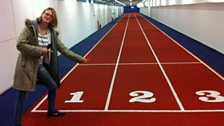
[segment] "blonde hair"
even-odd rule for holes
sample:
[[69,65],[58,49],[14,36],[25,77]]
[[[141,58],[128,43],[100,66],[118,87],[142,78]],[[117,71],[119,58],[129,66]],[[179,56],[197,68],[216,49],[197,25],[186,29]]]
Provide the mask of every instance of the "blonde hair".
[[49,23],[49,27],[54,28],[56,28],[58,24],[58,21],[56,12],[54,8],[49,7],[45,9],[42,13],[37,19],[37,22],[40,23],[42,22],[42,15],[46,12],[44,11],[50,10],[52,13],[52,20],[50,24]]

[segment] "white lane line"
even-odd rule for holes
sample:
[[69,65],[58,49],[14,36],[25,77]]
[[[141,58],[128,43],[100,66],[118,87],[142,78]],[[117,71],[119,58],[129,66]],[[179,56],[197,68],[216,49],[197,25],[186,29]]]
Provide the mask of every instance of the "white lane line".
[[108,94],[106,103],[104,111],[105,109],[107,111],[109,107],[111,97],[114,85],[114,83],[116,76],[117,71],[119,62],[120,61],[120,57],[122,52],[123,47],[125,38],[126,36],[127,29],[129,21],[130,14],[129,13],[128,18],[126,24],[126,25],[124,33],[122,40],[122,41],[119,52],[118,57],[116,63],[116,64],[113,75],[110,86],[109,93]]
[[154,56],[155,57],[158,64],[167,82],[172,92],[179,107],[181,111],[185,111],[185,110],[176,92],[173,86],[172,85],[172,84],[166,73],[159,60],[156,54],[149,41],[143,29],[136,16],[135,14],[135,19],[136,19],[141,30],[150,48]]
[[208,65],[199,58],[184,47],[175,40],[168,35],[164,32],[149,21],[146,19],[141,15],[143,19],[150,23],[152,25],[166,36],[169,38],[176,44],[191,55],[192,56],[200,62],[205,66],[216,75],[223,80],[224,80],[224,77],[221,75]]
[[[105,113],[111,112],[110,113],[114,112],[118,113],[116,112],[122,112],[135,113],[139,112],[140,113],[205,113],[212,112],[210,113],[219,112],[223,113],[224,111],[223,109],[215,109],[213,110],[187,110],[183,111],[179,110],[59,110],[67,113],[80,112],[98,112],[96,113],[100,112]],[[41,113],[45,113],[48,111],[46,110],[37,110],[34,112]]]
[[[186,65],[199,64],[203,64],[199,62],[165,62],[160,64],[170,64],[174,65],[177,64],[175,65],[182,64]],[[99,63],[95,64],[79,64],[79,66],[112,66],[117,64],[115,63]],[[154,62],[150,63],[142,63],[138,62],[140,63],[119,63],[119,65],[146,65],[159,64],[157,62],[153,63]]]

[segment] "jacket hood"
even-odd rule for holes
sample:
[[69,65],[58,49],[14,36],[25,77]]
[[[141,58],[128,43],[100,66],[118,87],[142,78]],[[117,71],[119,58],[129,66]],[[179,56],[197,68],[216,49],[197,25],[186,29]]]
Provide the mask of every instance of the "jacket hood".
[[25,19],[25,24],[28,28],[29,27],[32,25],[37,24],[37,21],[35,20]]
[[[29,27],[33,26],[37,28],[38,22],[37,20],[31,20],[27,18],[25,20],[25,26]],[[53,30],[55,29],[49,26],[48,28],[50,29],[54,29]],[[58,31],[57,34],[58,36]]]

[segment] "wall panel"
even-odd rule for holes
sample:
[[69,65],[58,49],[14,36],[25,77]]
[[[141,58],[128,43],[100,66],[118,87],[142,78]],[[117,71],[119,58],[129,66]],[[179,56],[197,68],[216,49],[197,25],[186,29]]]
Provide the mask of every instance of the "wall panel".
[[15,43],[16,39],[13,39],[6,42],[0,44],[0,51],[1,51],[0,55],[1,59],[0,66],[0,94],[11,87],[12,85],[14,72],[15,68],[16,58],[18,53],[15,48],[16,48]]
[[3,41],[4,42],[7,40],[12,40],[10,39],[15,38],[15,29],[14,25],[15,27],[13,20],[14,20],[13,15],[12,5],[11,1],[7,0],[1,0],[0,3],[0,18],[1,16],[0,25],[0,45]]

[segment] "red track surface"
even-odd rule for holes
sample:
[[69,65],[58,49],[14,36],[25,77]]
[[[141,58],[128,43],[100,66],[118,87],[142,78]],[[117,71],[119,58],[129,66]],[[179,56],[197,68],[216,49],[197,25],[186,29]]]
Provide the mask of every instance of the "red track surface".
[[141,125],[162,126],[224,126],[224,81],[223,77],[217,73],[199,59],[193,55],[146,20],[137,13],[124,14],[125,15],[102,39],[86,56],[90,61],[86,64],[81,64],[74,67],[62,81],[62,87],[57,94],[57,108],[66,112],[66,116],[57,118],[50,118],[46,116],[47,104],[46,96],[40,100],[30,111],[26,113],[23,121],[25,126],[118,126],[122,126],[126,125],[131,126]]

